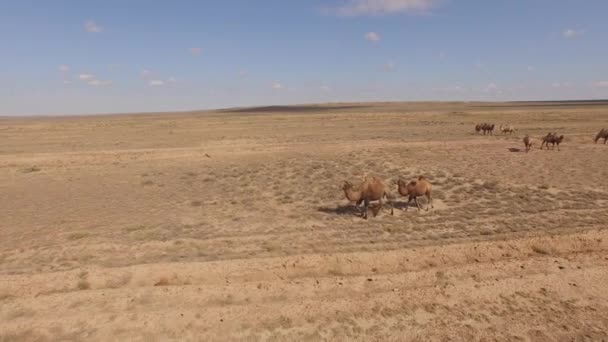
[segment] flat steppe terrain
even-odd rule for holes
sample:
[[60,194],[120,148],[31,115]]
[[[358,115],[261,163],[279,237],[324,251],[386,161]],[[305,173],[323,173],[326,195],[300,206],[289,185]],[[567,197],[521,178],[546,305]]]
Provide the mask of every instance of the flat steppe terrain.
[[[443,103],[386,103],[247,108],[213,111],[105,116],[0,119],[0,341],[86,340],[90,341],[221,340],[316,341],[320,340],[403,341],[607,341],[608,329],[608,145],[592,143],[599,128],[608,127],[608,102],[516,103]],[[396,193],[396,180],[426,176],[434,185],[435,209],[428,211],[404,210],[404,198],[397,199],[394,217],[386,210],[367,220],[360,219],[340,189],[345,179],[354,182],[366,175],[382,176]],[[550,131],[567,136],[560,150],[540,151],[538,143],[530,153],[523,153],[522,137],[526,134],[539,138]],[[474,125],[479,122],[515,125],[516,135],[476,135]]]

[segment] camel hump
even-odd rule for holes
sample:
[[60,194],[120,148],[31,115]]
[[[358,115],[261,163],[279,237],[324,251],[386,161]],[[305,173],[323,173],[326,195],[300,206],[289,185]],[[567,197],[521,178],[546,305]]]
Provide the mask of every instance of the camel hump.
[[425,177],[421,175],[422,176],[417,177],[419,178],[417,179],[421,181],[427,179]]

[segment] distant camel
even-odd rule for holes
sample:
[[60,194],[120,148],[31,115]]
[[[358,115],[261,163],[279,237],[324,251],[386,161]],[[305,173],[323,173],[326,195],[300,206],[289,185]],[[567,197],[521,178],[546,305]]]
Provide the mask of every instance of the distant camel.
[[515,133],[515,129],[514,127],[510,125],[506,125],[506,126],[501,125],[499,128],[499,129],[503,134],[510,133],[508,134],[513,134]]
[[493,124],[485,123],[481,125],[481,130],[483,130],[484,135],[488,134],[493,135],[493,132],[495,128],[495,124]]
[[558,151],[560,151],[559,147],[560,143],[564,140],[564,136],[562,134],[558,137],[556,133],[549,133],[543,138],[540,149],[542,150],[544,144],[548,150],[548,144],[552,144],[552,147],[554,150],[556,143]]
[[602,128],[597,134],[594,140],[594,141],[596,144],[598,140],[603,138],[604,139],[604,143],[605,145],[608,139],[608,130],[604,128]]
[[[383,181],[377,177],[373,176],[366,176],[356,188],[351,182],[345,181],[342,188],[347,199],[352,202],[355,202],[357,207],[363,202],[364,204],[364,211],[361,218],[368,219],[368,210],[370,201],[379,201],[379,206],[378,211],[382,209],[383,201],[385,197],[391,209],[391,215],[394,215],[392,200],[392,196],[390,193],[389,189]],[[374,212],[375,217],[378,212]]]
[[483,123],[479,123],[481,124],[476,124],[475,129],[475,130],[478,134],[482,130],[484,135],[488,134],[492,134],[494,130],[495,126],[495,124]]
[[523,138],[523,142],[525,146],[525,151],[527,154],[532,147],[535,142],[535,140],[528,135],[527,135]]
[[428,212],[429,208],[428,207],[434,208],[433,204],[433,200],[431,195],[432,189],[432,185],[422,176],[418,177],[418,181],[414,180],[407,182],[401,179],[398,180],[398,191],[400,195],[405,196],[409,196],[408,199],[406,209],[409,207],[409,203],[413,200],[420,211],[421,207],[417,200],[417,197],[424,196],[427,198],[427,207],[426,209]]

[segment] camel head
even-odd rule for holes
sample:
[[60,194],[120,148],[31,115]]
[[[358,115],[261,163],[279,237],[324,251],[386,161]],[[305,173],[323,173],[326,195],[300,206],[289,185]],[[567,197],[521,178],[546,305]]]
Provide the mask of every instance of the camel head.
[[564,139],[564,135],[562,135],[557,138],[556,139],[560,144]]
[[398,188],[398,192],[403,196],[407,196],[409,192],[408,187],[408,182],[400,178],[397,182]]
[[349,182],[348,181],[344,181],[344,183],[342,187],[342,190],[346,191],[352,189],[353,187],[353,185]]
[[594,141],[596,144],[598,140],[606,135],[606,131],[603,127],[597,134],[595,138],[594,137]]

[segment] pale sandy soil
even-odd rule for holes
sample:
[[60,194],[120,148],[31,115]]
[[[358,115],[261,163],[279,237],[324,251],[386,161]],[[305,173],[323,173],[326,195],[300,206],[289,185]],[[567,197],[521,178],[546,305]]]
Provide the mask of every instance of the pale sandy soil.
[[[608,146],[591,141],[600,127],[608,127],[608,103],[569,104],[410,103],[316,106],[230,111],[60,118],[0,119],[0,341],[92,340],[113,341],[217,340],[507,341],[608,341]],[[387,210],[368,220],[358,218],[340,190],[343,180],[355,181],[367,174],[379,175],[396,190],[396,179],[425,175],[435,186],[435,209],[428,212],[404,211],[401,198],[393,217]],[[524,133],[538,138],[550,131],[567,136],[561,151],[518,152]],[[476,122],[510,123],[518,129],[515,136],[480,136],[473,129]]]

